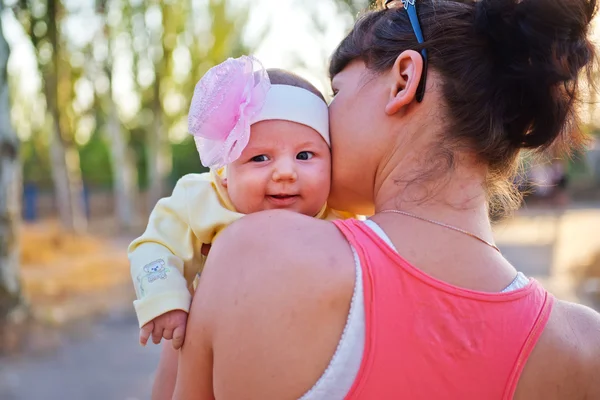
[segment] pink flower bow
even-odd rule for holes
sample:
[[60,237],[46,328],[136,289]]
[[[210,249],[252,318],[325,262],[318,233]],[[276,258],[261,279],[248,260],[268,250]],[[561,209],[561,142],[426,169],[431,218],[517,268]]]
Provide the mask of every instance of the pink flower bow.
[[271,85],[267,73],[258,60],[249,56],[243,56],[236,59],[230,58],[209,70],[196,85],[190,108],[188,119],[189,131],[193,136],[202,162],[207,167],[218,169],[238,159],[248,143],[250,135],[250,127],[252,119],[262,108]]

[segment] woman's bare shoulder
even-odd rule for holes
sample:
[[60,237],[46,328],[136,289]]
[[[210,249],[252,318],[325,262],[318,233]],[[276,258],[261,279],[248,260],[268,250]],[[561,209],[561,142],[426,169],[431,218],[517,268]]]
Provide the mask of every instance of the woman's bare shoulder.
[[[353,281],[354,274],[352,253],[349,245],[340,232],[332,223],[286,211],[276,210],[247,215],[224,230],[212,246],[201,281],[210,282],[212,286],[227,283],[228,291],[220,291],[221,296],[229,295],[237,296],[240,290],[258,296],[274,296],[295,297],[304,293],[297,289],[304,285],[310,286],[312,290],[324,290],[329,293],[335,288],[339,280],[344,284],[349,277]],[[286,288],[281,293],[274,288]],[[272,287],[272,292],[266,291]]]
[[[345,325],[354,286],[354,260],[350,247],[336,227],[331,223],[284,211],[270,211],[250,215],[233,224],[222,232],[213,245],[191,311],[203,315],[198,323],[210,332],[212,349],[214,356],[214,391],[224,398],[298,398],[316,382],[327,366],[336,348]],[[231,381],[240,383],[232,387]]]
[[584,368],[593,367],[594,374],[593,376],[595,383],[598,396],[592,398],[600,398],[600,314],[589,307],[579,304],[563,301],[559,301],[556,305],[559,319],[557,325],[561,326],[563,330],[564,340],[569,342],[576,350],[576,354]]
[[588,307],[564,301],[556,301],[547,324],[523,371],[515,399],[583,399],[600,398],[600,314]]
[[[217,263],[221,257],[243,258],[246,262],[255,261],[256,273],[273,273],[281,269],[288,275],[297,261],[311,264],[309,270],[303,269],[295,272],[301,273],[310,272],[328,273],[333,271],[327,265],[339,261],[339,255],[347,260],[351,253],[348,243],[333,223],[313,218],[300,214],[282,210],[271,210],[248,215],[235,222],[225,229],[213,244],[210,254],[210,259]],[[281,265],[277,263],[265,263],[266,260],[277,261],[291,261],[291,265]],[[226,270],[240,268],[240,266],[228,265]],[[328,262],[324,265],[318,262],[324,258]]]
[[592,309],[586,306],[565,301],[557,301],[554,307],[554,314],[549,322],[554,324],[556,334],[555,338],[562,349],[566,349],[567,353],[576,359],[579,364],[585,369],[593,365],[596,367],[594,372],[599,390],[600,387],[600,314]]

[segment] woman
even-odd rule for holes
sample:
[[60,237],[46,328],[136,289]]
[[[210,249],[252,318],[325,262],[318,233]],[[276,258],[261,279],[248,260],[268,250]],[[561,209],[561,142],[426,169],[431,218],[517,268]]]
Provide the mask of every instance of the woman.
[[573,109],[579,72],[593,59],[593,48],[586,35],[595,6],[595,0],[486,0],[478,1],[418,0],[403,7],[395,2],[362,17],[333,55],[330,70],[335,97],[330,107],[333,152],[333,186],[329,204],[335,208],[374,216],[367,222],[329,223],[282,211],[253,214],[230,226],[214,244],[189,316],[187,336],[181,352],[175,399],[442,399],[569,399],[600,398],[600,315],[584,307],[555,300],[533,280],[524,279],[494,246],[488,215],[492,207],[512,205],[510,185],[520,149],[543,149],[553,145],[579,145],[582,138],[575,133]]

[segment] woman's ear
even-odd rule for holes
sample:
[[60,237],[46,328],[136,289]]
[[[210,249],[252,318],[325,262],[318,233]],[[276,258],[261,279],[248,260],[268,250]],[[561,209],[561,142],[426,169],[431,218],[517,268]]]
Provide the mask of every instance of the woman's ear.
[[420,80],[422,76],[423,66],[423,60],[421,54],[413,50],[406,50],[398,56],[390,72],[390,94],[389,99],[386,105],[385,111],[388,115],[392,115],[396,113],[405,106],[409,104],[414,100]]

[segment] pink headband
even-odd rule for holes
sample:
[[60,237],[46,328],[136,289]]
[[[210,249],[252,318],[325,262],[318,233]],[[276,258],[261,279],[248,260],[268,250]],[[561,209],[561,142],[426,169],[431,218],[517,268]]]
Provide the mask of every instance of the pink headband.
[[209,70],[196,86],[188,117],[189,129],[194,138],[202,163],[208,167],[217,169],[237,160],[248,143],[250,135],[250,126],[260,121],[276,119],[286,120],[303,124],[315,129],[329,145],[328,111],[325,102],[317,96],[307,90],[287,85],[271,85],[268,74],[257,59],[247,56],[235,59],[231,58]]

